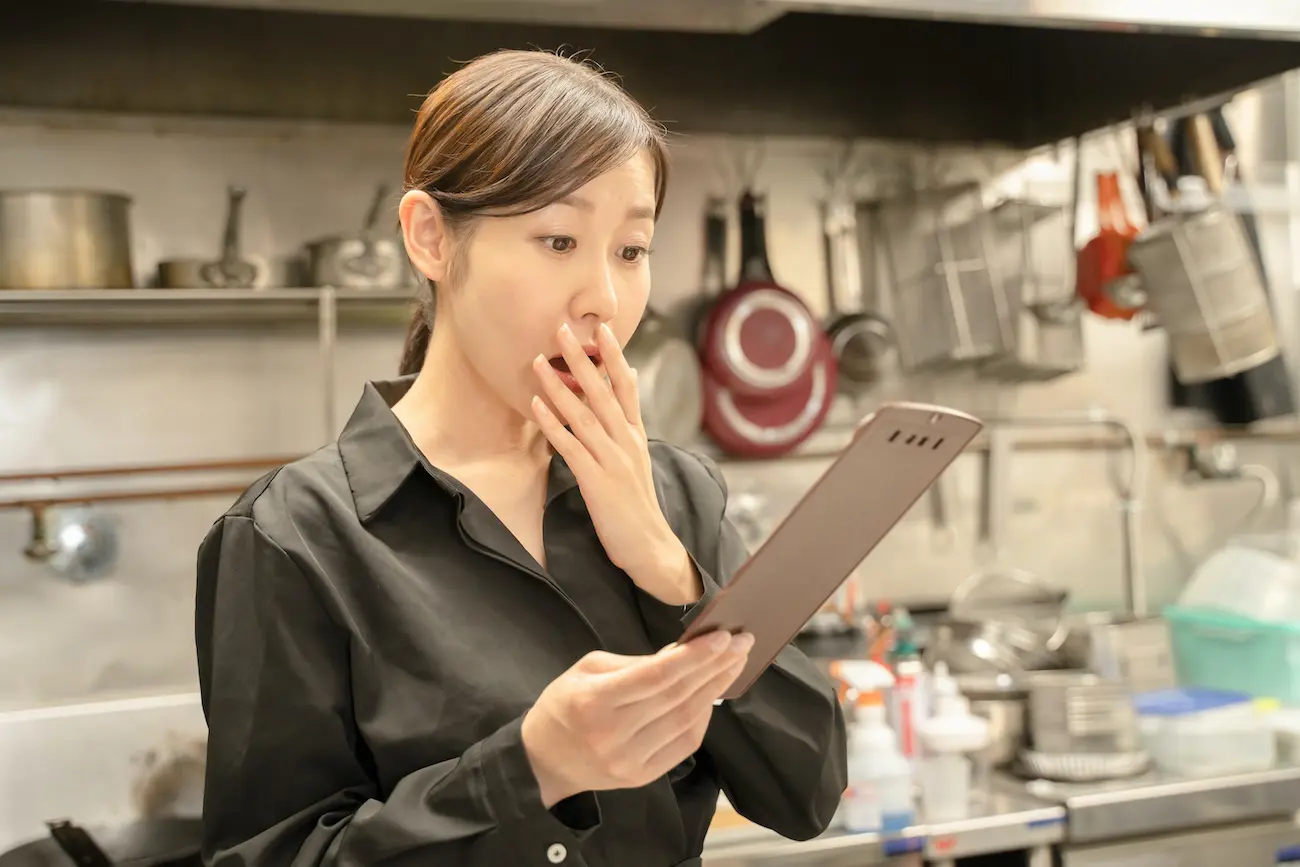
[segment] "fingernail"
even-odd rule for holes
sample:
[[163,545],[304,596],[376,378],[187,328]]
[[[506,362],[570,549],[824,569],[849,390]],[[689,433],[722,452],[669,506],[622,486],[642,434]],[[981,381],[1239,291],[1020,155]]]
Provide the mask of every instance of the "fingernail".
[[753,635],[745,633],[734,637],[729,647],[729,652],[738,656],[743,656],[749,653],[752,649],[756,640]]
[[606,323],[602,323],[600,329],[603,335],[612,340],[614,339],[614,335],[610,326]]
[[706,639],[706,646],[708,650],[719,653],[725,650],[731,645],[732,639],[731,634],[724,631],[720,631],[709,635]]
[[548,363],[546,358],[542,354],[538,354],[534,360],[534,365],[545,365]]
[[561,324],[560,332],[564,335],[568,336],[572,334],[567,323]]

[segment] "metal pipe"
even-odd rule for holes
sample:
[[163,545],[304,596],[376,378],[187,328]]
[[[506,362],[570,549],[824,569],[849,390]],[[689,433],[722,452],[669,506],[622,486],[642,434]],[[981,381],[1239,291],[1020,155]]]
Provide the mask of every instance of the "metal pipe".
[[318,339],[321,358],[324,434],[323,442],[330,442],[336,436],[336,365],[337,327],[337,290],[331,287],[320,289],[318,313]]
[[984,419],[986,425],[1027,428],[1038,427],[1103,427],[1116,431],[1131,452],[1131,465],[1127,474],[1120,473],[1112,463],[1108,467],[1108,479],[1120,503],[1121,517],[1121,548],[1123,568],[1123,590],[1126,613],[1140,618],[1147,615],[1147,590],[1140,549],[1141,539],[1140,513],[1142,493],[1146,484],[1148,458],[1146,441],[1131,424],[1118,416],[1103,410],[1091,410],[1078,413],[1069,413],[1038,416],[1018,416]]
[[302,455],[290,455],[175,464],[129,465],[98,467],[65,468],[17,473],[0,473],[0,485],[44,481],[153,475],[243,471],[275,468],[298,460]]
[[35,497],[0,500],[0,511],[16,509],[28,510],[35,514],[49,508],[74,505],[87,505],[95,503],[113,503],[202,498],[221,496],[237,496],[247,490],[249,482],[241,485],[233,485],[155,490],[101,492],[77,496]]

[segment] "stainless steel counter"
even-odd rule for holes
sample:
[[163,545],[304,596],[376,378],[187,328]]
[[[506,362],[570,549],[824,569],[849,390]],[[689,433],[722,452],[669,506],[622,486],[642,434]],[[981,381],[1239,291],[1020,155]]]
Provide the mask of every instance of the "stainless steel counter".
[[1109,840],[1186,831],[1212,825],[1263,821],[1293,816],[1300,808],[1300,767],[1284,767],[1264,771],[1194,779],[1177,778],[1155,772],[1134,779],[1091,784],[1065,784],[1039,780],[1027,782],[1007,775],[994,776],[994,790],[1024,795],[1065,806],[1068,816],[1067,839],[1074,842]]
[[704,867],[747,867],[797,865],[824,867],[864,867],[904,855],[923,855],[927,861],[942,863],[973,855],[1030,850],[1032,863],[1052,863],[1032,857],[1055,845],[1067,850],[1069,864],[1147,863],[1153,848],[1167,853],[1181,845],[1192,857],[1206,851],[1223,863],[1215,846],[1242,853],[1257,843],[1271,855],[1278,847],[1300,842],[1295,816],[1300,809],[1300,766],[1198,779],[1174,778],[1155,772],[1129,780],[1090,784],[1068,784],[1023,780],[1005,774],[994,775],[989,796],[975,800],[968,818],[956,821],[918,824],[901,835],[851,834],[834,830],[806,843],[786,840],[764,829],[728,830],[711,835],[704,851]]
[[946,860],[972,855],[1048,847],[1064,838],[1066,810],[1062,805],[1043,802],[1021,791],[999,789],[973,803],[966,819],[937,823],[919,824],[898,835],[852,834],[834,829],[811,841],[799,842],[786,840],[764,829],[728,830],[711,835],[704,851],[704,867],[755,867],[759,865],[816,865],[820,867],[859,867],[883,863],[896,856],[923,853],[926,860]]

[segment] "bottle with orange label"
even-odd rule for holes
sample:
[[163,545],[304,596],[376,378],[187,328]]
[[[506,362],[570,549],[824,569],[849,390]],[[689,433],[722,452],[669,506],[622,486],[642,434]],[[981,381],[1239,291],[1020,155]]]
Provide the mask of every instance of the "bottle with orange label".
[[852,833],[885,833],[901,831],[913,824],[913,782],[910,764],[900,751],[897,738],[887,721],[883,692],[893,684],[893,676],[886,667],[867,660],[845,660],[837,663],[831,671],[846,687],[846,696],[852,707],[848,746],[848,786],[843,796],[841,816],[844,829]]

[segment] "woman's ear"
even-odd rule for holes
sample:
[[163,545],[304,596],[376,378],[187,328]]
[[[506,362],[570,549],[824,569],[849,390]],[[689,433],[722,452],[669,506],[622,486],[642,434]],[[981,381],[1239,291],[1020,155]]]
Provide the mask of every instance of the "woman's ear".
[[428,193],[421,190],[410,190],[403,195],[398,210],[405,248],[413,265],[428,279],[437,282],[445,280],[450,270],[453,252],[452,239],[447,229],[446,221],[439,205]]

